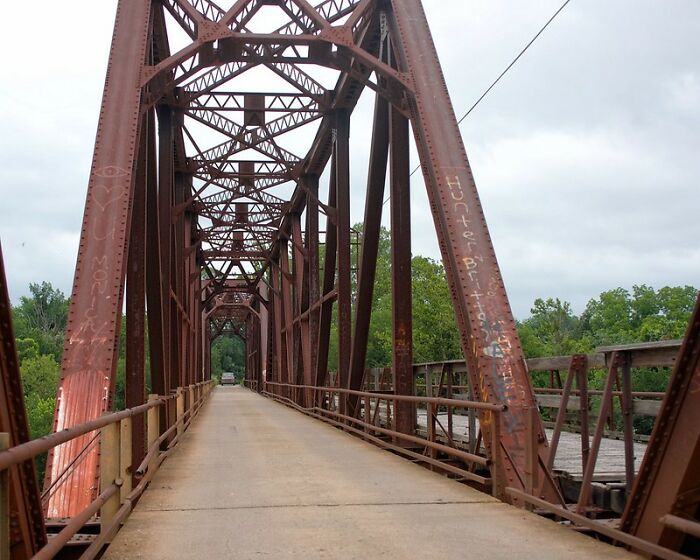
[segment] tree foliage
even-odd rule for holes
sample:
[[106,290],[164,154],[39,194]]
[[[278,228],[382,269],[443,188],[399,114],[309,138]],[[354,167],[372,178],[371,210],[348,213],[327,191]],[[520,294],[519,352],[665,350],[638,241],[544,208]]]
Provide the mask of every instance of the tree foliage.
[[[534,301],[530,317],[517,324],[526,358],[590,352],[603,345],[682,338],[695,303],[697,290],[692,286],[664,287],[657,290],[647,285],[638,285],[629,290],[618,288],[606,291],[590,301],[580,315],[574,314],[570,304],[557,298],[539,298]],[[30,296],[23,297],[13,311],[17,346],[32,437],[41,437],[51,430],[69,300],[59,290],[44,282],[30,285]],[[460,341],[444,268],[441,263],[422,256],[413,256],[412,261],[412,297],[414,363],[459,359],[461,355]],[[381,228],[366,363],[366,367],[382,367],[391,364],[392,343],[391,237],[389,232]],[[231,371],[241,378],[245,365],[245,344],[239,337],[221,336],[213,341],[211,357],[212,374],[217,378],[225,371]],[[641,391],[664,391],[668,381],[669,370],[648,368],[633,370],[633,387]],[[117,370],[115,408],[123,408],[125,347],[125,325],[122,321]],[[330,369],[337,368],[337,315],[334,311],[329,362]],[[358,251],[353,251],[352,301],[357,299],[357,267],[359,259]],[[593,388],[602,385],[602,374],[592,374],[590,381]],[[361,247],[362,227],[360,223],[354,227]],[[536,377],[535,384],[546,381]],[[147,383],[149,367],[146,363]]]
[[[60,367],[52,355],[40,355],[32,357],[25,357],[21,363],[21,375],[30,434],[30,438],[38,438],[48,434],[52,431],[56,392],[60,371]],[[42,454],[36,458],[36,463],[39,479],[42,480],[46,462],[46,455]]]
[[67,318],[69,301],[61,291],[55,288],[47,281],[40,284],[34,283],[29,284],[30,296],[21,296],[19,305],[13,309],[13,320],[16,337],[20,339],[31,338],[38,344],[40,354],[51,354],[57,362],[61,360],[63,341]]
[[211,368],[212,376],[219,379],[223,372],[232,372],[236,375],[236,379],[240,379],[244,373],[245,363],[245,347],[244,343],[239,337],[222,335],[218,337],[212,342],[211,359]]

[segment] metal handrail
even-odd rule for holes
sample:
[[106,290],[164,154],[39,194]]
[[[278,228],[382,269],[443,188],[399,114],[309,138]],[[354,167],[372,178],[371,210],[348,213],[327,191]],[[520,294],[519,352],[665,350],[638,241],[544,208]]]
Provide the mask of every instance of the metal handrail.
[[[112,413],[107,413],[95,419],[37,439],[26,442],[0,452],[0,471],[6,470],[33,458],[57,446],[94,431],[112,429],[113,425],[121,423],[135,416],[145,414],[163,405],[172,399],[177,399],[183,409],[171,426],[159,437],[149,441],[146,458],[139,468],[144,470],[134,474],[144,474],[135,489],[130,491],[131,483],[126,486],[123,477],[102,481],[102,492],[89,505],[70,520],[67,525],[42,548],[37,553],[32,559],[48,560],[60,552],[65,544],[82,528],[87,521],[110,502],[117,500],[117,514],[107,519],[103,511],[101,532],[81,558],[86,559],[95,557],[96,552],[100,552],[103,545],[116,531],[129,513],[162,462],[173,450],[173,446],[177,443],[178,437],[173,438],[167,450],[160,452],[160,446],[174,430],[184,431],[201,408],[210,391],[196,391],[197,399],[191,398],[188,410],[184,410],[184,390],[194,391],[206,387],[212,388],[213,381],[209,380],[178,389],[176,393],[168,396],[152,395],[148,402],[139,406]],[[160,431],[156,415],[155,430]]]
[[324,392],[331,392],[356,396],[375,398],[402,402],[423,403],[429,403],[441,406],[448,406],[502,412],[508,410],[506,405],[456,399],[452,399],[437,397],[425,397],[361,391],[333,387],[289,384],[266,381],[265,386],[276,386],[301,389],[305,389]]
[[[262,393],[291,406],[304,413],[342,428],[383,447],[388,448],[434,466],[438,466],[448,471],[483,485],[491,484],[493,494],[501,498],[502,488],[498,471],[500,467],[500,415],[508,409],[505,405],[439,397],[425,397],[406,395],[398,395],[382,392],[360,391],[335,387],[295,384],[264,381]],[[397,403],[402,402],[427,405],[429,415],[437,420],[435,412],[441,407],[471,409],[475,409],[494,415],[494,433],[495,439],[491,439],[491,456],[487,457],[463,450],[455,446],[445,445],[436,441],[436,431],[429,428],[427,438],[378,426],[375,421],[381,400]],[[305,407],[291,399],[280,394],[283,388],[288,391],[313,391],[315,403],[317,393],[341,396],[354,396],[362,399],[368,415],[369,399],[376,399],[375,418],[368,421],[349,415],[317,406]],[[397,440],[404,440],[424,446],[432,452],[428,455],[419,455],[375,437],[372,433],[389,436]],[[468,471],[437,459],[435,452],[443,453],[471,465]],[[476,465],[492,469],[492,478],[476,475],[472,470]]]

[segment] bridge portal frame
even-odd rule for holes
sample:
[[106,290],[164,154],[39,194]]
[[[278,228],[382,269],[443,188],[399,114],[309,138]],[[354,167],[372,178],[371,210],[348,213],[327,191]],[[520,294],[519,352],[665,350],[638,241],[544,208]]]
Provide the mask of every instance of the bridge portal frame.
[[[527,470],[537,469],[547,500],[561,500],[546,470],[549,448],[540,422],[536,423],[537,465],[526,465],[527,426],[536,404],[484,214],[420,0],[326,0],[314,8],[305,0],[238,0],[227,11],[206,0],[119,0],[82,228],[54,424],[56,431],[95,418],[112,407],[115,384],[116,356],[126,278],[129,364],[127,394],[132,405],[144,398],[144,305],[147,301],[152,390],[162,393],[202,380],[210,373],[204,355],[210,322],[201,318],[217,303],[227,303],[228,319],[248,326],[250,366],[260,371],[265,354],[265,377],[284,382],[323,384],[326,378],[332,308],[338,309],[338,371],[341,385],[353,390],[361,386],[375,262],[373,258],[381,215],[382,171],[390,168],[393,282],[393,369],[398,393],[413,391],[410,298],[409,124],[413,130],[470,375],[481,401],[507,405],[501,427],[502,476],[507,485],[523,489]],[[377,93],[366,211],[370,233],[365,240],[353,337],[350,214],[350,116],[364,87]],[[221,84],[259,64],[275,72],[320,108],[302,118],[297,107],[268,127],[260,99],[246,98],[243,128],[209,107]],[[85,442],[75,441],[55,449],[48,460],[46,484],[61,476],[80,454],[82,459],[48,501],[47,516],[70,516],[94,499],[99,466],[97,449],[82,453]],[[235,196],[226,202],[227,213],[212,214],[212,197],[198,198],[192,178],[209,168],[208,182],[223,185],[230,180],[258,200],[257,207],[269,218],[268,231],[234,212]],[[231,138],[223,145],[187,157],[183,117],[188,116]],[[299,159],[275,143],[276,136],[317,118],[322,120],[307,156]],[[245,28],[262,6],[277,5],[291,20],[272,34],[251,33]],[[310,63],[340,71],[336,87],[328,92],[298,66]],[[167,13],[191,37],[191,43],[171,55],[165,18]],[[280,170],[297,184],[288,202],[265,194],[265,188],[279,180]],[[257,150],[268,158],[262,162],[238,162],[238,173],[224,170],[242,148]],[[318,213],[328,216],[323,283],[319,273]],[[330,160],[331,178],[327,203],[318,200],[318,181]],[[399,429],[411,431],[411,409],[402,408],[396,412]],[[250,316],[265,306],[268,328],[254,328]],[[480,421],[489,453],[492,416],[483,412]],[[230,267],[213,275],[207,264],[214,259],[226,259]],[[221,226],[236,224],[243,235],[227,237]],[[352,414],[358,403],[343,399],[340,409]],[[241,260],[257,263],[252,274],[241,266]],[[245,246],[244,236],[253,232],[256,244]],[[216,225],[202,228],[202,216]],[[230,279],[235,266],[241,269],[235,280]],[[300,224],[306,215],[306,236]]]

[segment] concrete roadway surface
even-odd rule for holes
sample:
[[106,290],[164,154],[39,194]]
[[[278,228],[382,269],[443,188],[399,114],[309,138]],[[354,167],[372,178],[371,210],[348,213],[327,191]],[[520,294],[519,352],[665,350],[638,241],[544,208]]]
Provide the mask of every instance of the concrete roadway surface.
[[105,554],[104,560],[142,559],[165,560],[194,559],[359,559],[462,558],[514,560],[524,558],[561,560],[574,559],[631,559],[640,557],[599,542],[448,479],[241,387],[217,387],[173,455],[164,462],[145,494]]

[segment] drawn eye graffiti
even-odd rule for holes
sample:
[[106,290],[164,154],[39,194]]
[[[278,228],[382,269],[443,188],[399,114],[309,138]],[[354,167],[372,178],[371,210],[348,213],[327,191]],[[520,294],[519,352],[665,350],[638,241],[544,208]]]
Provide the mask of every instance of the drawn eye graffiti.
[[108,165],[95,171],[95,175],[105,178],[111,178],[122,177],[128,174],[127,170],[117,166]]

